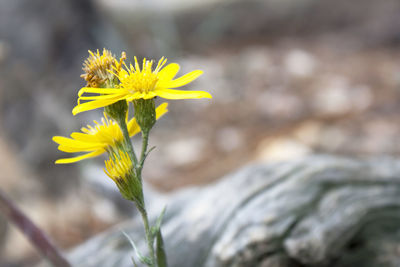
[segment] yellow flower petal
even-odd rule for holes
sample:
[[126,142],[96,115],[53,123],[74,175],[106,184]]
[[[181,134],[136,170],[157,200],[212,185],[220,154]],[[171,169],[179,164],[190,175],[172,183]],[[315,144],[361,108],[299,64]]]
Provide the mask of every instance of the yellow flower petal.
[[80,96],[78,99],[78,104],[81,104],[81,100],[103,100],[112,99],[118,96],[122,96],[125,94],[115,94],[111,95],[111,94],[109,95],[100,95],[84,96]]
[[55,136],[51,139],[55,142],[60,145],[74,147],[86,147],[89,145],[85,142],[83,142],[71,139],[66,137],[59,136]]
[[100,150],[98,151],[93,151],[93,152],[82,155],[75,157],[69,158],[59,159],[54,162],[57,164],[65,164],[72,163],[89,158],[95,157],[105,152]]
[[180,66],[176,63],[172,63],[170,64],[169,64],[161,70],[159,71],[158,76],[160,82],[168,82],[172,80],[176,75],[178,72],[180,68]]
[[151,99],[157,96],[158,95],[154,92],[156,91],[150,91],[148,92],[136,92],[130,95],[127,98],[126,97],[127,101],[132,101],[136,99]]
[[195,70],[195,71],[190,72],[174,80],[168,82],[162,83],[159,84],[160,87],[171,88],[175,88],[183,86],[191,82],[203,74],[203,71],[199,70]]
[[106,95],[109,94],[115,94],[119,90],[121,89],[111,88],[97,88],[87,87],[83,87],[78,91],[78,95],[79,97],[85,93],[94,93]]
[[140,132],[140,127],[137,123],[136,119],[134,118],[132,118],[128,123],[127,125],[129,136],[132,137],[138,133]]
[[156,118],[157,120],[163,116],[167,111],[168,113],[168,103],[163,103],[157,107],[156,110]]
[[208,92],[202,91],[188,91],[169,89],[159,89],[155,91],[157,95],[163,98],[170,99],[189,99],[208,98],[212,98],[212,97]]
[[106,99],[95,100],[88,102],[80,104],[74,107],[72,111],[73,115],[75,115],[82,112],[98,108],[107,106],[117,102],[120,100],[124,99],[124,97],[119,95],[116,96],[112,98]]
[[85,147],[81,146],[82,147],[75,147],[63,145],[58,146],[58,150],[68,153],[86,152],[89,152],[104,148],[101,145],[97,144],[98,145],[94,146],[88,147],[90,146]]
[[74,132],[70,135],[72,136],[70,137],[78,141],[87,142],[93,142],[93,135],[92,135],[78,132]]

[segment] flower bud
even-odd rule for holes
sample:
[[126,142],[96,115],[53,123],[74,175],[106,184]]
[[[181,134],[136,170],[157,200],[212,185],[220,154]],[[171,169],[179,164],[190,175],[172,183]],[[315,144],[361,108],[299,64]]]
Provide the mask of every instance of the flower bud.
[[121,194],[125,199],[129,200],[134,201],[139,205],[144,205],[141,181],[137,178],[134,171],[133,164],[129,156],[126,152],[125,153],[121,150],[117,153],[112,153],[109,160],[105,161],[105,167],[104,171],[116,184]]

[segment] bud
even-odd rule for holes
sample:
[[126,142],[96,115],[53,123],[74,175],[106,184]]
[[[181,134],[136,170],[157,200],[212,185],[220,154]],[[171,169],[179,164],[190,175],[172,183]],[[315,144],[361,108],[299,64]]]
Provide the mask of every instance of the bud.
[[118,153],[113,153],[110,155],[110,159],[105,161],[105,167],[104,171],[116,184],[121,194],[125,199],[129,200],[134,201],[139,205],[143,206],[144,205],[141,181],[137,178],[134,171],[132,162],[129,156],[126,152],[121,151],[120,149]]

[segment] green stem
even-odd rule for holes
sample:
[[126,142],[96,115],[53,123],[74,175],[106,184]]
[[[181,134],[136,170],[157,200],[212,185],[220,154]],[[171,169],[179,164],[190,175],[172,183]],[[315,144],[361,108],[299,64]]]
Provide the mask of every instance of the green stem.
[[118,121],[118,123],[122,131],[125,143],[126,143],[127,152],[130,156],[134,163],[135,169],[138,162],[137,159],[129,134],[126,123],[125,118],[120,118]]
[[156,262],[155,258],[154,245],[153,247],[154,240],[152,236],[148,218],[146,210],[144,204],[143,207],[139,207],[138,205],[138,209],[141,214],[144,225],[146,238],[148,248],[149,252],[150,262],[151,262],[150,267],[154,267]]
[[[143,131],[142,142],[142,149],[139,163],[134,150],[127,128],[125,120],[121,118],[118,122],[123,133],[124,139],[128,153],[131,157],[134,163],[134,167],[137,177],[142,184],[142,179],[141,174],[148,145],[148,136],[149,131]],[[154,240],[152,236],[144,201],[144,199],[142,203],[135,203],[142,217],[143,222],[145,230],[146,240],[149,251],[149,257],[151,262],[150,267],[155,267],[156,262],[154,248],[153,244]],[[143,197],[143,188],[141,193]]]
[[[142,127],[142,143],[141,152],[139,160],[136,156],[129,134],[126,123],[125,118],[120,118],[118,122],[123,134],[127,152],[133,160],[136,177],[140,182],[142,186],[142,171],[144,164],[146,158],[148,153],[148,148],[149,134],[151,127]],[[143,222],[145,230],[145,235],[148,248],[149,256],[149,267],[165,267],[166,265],[165,252],[162,244],[159,246],[162,251],[161,252],[156,255],[154,247],[154,240],[155,236],[153,234],[150,226],[148,217],[143,196],[143,188],[141,185],[141,193],[140,191],[142,201],[135,201],[136,205],[141,215]],[[158,259],[158,254],[162,255],[164,257],[162,259]],[[160,231],[158,234],[160,239],[162,239]]]
[[[154,247],[153,245],[154,243],[154,239],[151,233],[151,230],[149,224],[147,213],[145,207],[144,200],[143,203],[143,207],[140,207],[139,210],[141,214],[145,229],[147,243],[152,264],[151,266],[155,266],[156,263]],[[142,182],[142,171],[147,151],[149,135],[149,130],[143,129],[142,130],[142,146],[139,164],[138,165],[136,171],[138,179]]]
[[149,130],[143,130],[142,133],[142,148],[141,152],[139,165],[138,168],[138,175],[141,180],[141,174],[146,156],[147,152],[149,135]]

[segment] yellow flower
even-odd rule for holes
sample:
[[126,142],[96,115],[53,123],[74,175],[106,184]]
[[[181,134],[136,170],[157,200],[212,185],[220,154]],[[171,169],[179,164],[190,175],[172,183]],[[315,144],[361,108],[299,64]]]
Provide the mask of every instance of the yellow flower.
[[[97,88],[85,87],[80,90],[78,94],[78,105],[71,111],[74,115],[85,111],[103,107],[110,105],[120,100],[132,101],[136,99],[151,99],[157,96],[168,99],[185,99],[208,98],[213,98],[208,92],[200,91],[190,91],[176,90],[171,88],[177,88],[185,85],[193,81],[203,73],[200,69],[188,73],[176,79],[174,79],[180,68],[179,64],[173,63],[163,67],[168,59],[161,58],[153,71],[153,61],[144,60],[141,69],[135,56],[135,67],[131,63],[129,67],[125,65],[125,69],[116,70],[115,76],[119,79],[120,83],[118,88]],[[96,95],[84,96],[85,93],[92,94],[100,94]],[[89,102],[81,103],[82,100],[87,100]]]
[[[72,163],[89,158],[97,156],[107,151],[108,152],[114,151],[123,141],[123,135],[121,130],[117,123],[114,120],[110,119],[104,114],[104,118],[102,118],[101,123],[94,121],[95,125],[94,127],[89,125],[81,129],[82,132],[73,132],[70,138],[59,136],[54,136],[53,141],[59,144],[58,149],[61,151],[69,153],[83,152],[87,152],[89,153],[70,158],[59,159],[54,163],[61,164]],[[127,124],[129,134],[131,137],[140,132],[140,128],[137,123],[135,118],[132,118]],[[162,103],[156,110],[156,117],[157,119],[164,115],[167,111],[168,103]]]
[[143,194],[141,181],[135,175],[133,168],[133,164],[127,152],[123,152],[122,150],[118,150],[118,152],[110,154],[110,159],[105,161],[105,169],[103,169],[107,176],[108,176],[114,181],[121,193],[123,197],[129,200],[135,201],[139,205],[143,206]]
[[120,180],[122,179],[124,183],[128,183],[127,175],[128,176],[132,170],[133,165],[129,155],[121,150],[119,150],[118,154],[113,154],[113,158],[110,159],[105,161],[105,167],[104,171],[112,180],[118,184],[120,184]]

